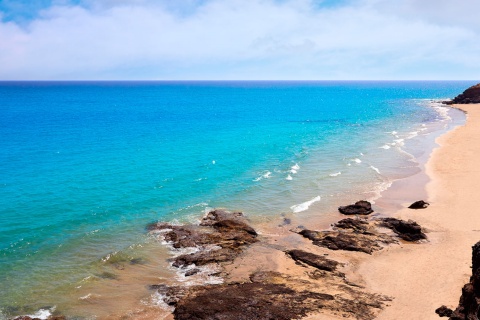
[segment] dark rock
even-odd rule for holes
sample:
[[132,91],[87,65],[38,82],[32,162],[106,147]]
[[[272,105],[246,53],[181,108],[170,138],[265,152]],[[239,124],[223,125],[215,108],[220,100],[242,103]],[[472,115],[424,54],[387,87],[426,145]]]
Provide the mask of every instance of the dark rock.
[[368,229],[369,229],[370,225],[368,221],[359,219],[346,218],[339,221],[333,225],[335,228],[340,229],[349,229],[355,232],[360,233],[367,233]]
[[411,204],[408,208],[413,209],[424,209],[428,207],[429,205],[430,204],[422,200],[419,201],[417,201]]
[[[335,285],[331,282],[324,289],[334,285],[336,289],[342,288],[334,295],[322,292],[317,283],[311,283],[307,281],[299,281],[286,275],[272,271],[254,273],[250,277],[251,282],[185,287],[165,287],[158,290],[165,298],[164,302],[175,307],[173,314],[176,320],[192,319],[253,320],[274,319],[282,320],[302,318],[314,312],[318,313],[322,310],[339,315],[341,317],[350,317],[367,320],[373,319],[375,310],[382,309],[387,298],[382,296],[362,292],[357,289],[344,284],[343,279],[337,278],[343,283]],[[342,290],[349,291],[341,294]]]
[[242,212],[231,212],[223,210],[217,209],[216,210],[210,211],[206,216],[202,218],[200,225],[205,226],[212,226],[216,223],[220,221],[227,220],[232,220],[245,221],[245,218]]
[[330,271],[335,271],[338,265],[342,265],[339,262],[308,252],[301,250],[290,250],[285,253],[290,256],[295,261],[303,263],[321,270]]
[[242,252],[240,249],[225,248],[221,248],[217,250],[201,251],[194,253],[189,254],[181,255],[173,259],[173,267],[181,267],[188,266],[194,264],[200,266],[212,263],[217,263],[231,261]]
[[188,270],[185,274],[186,277],[192,276],[200,272],[201,270],[197,268],[193,268],[195,269]]
[[373,211],[371,207],[371,203],[367,201],[361,200],[352,205],[344,206],[339,207],[338,209],[342,214],[349,215],[367,215],[372,213]]
[[243,248],[258,241],[256,232],[247,222],[242,213],[238,212],[231,213],[223,210],[215,210],[210,212],[203,218],[200,226],[192,225],[177,226],[164,223],[149,224],[148,229],[152,232],[156,231],[161,233],[166,241],[170,243],[175,248],[181,248],[194,247],[199,248],[199,251],[194,253],[181,255],[173,259],[173,266],[178,267],[188,266],[194,264],[199,266],[211,263],[220,263],[234,260],[243,250]]
[[462,289],[462,294],[460,298],[459,304],[451,316],[449,320],[463,320],[478,319],[479,315],[480,305],[480,240],[472,248],[472,275],[469,282]]
[[402,239],[408,241],[416,241],[426,239],[426,235],[422,231],[421,226],[414,221],[410,220],[406,221],[394,218],[383,218],[379,220],[381,221],[380,226],[388,228],[392,230]]
[[480,103],[480,83],[479,83],[467,89],[461,94],[456,97],[451,101],[447,101],[443,103],[450,104],[471,104]]
[[297,292],[289,288],[283,284],[261,283],[246,283],[242,284],[232,284],[216,286],[206,286],[191,293],[177,302],[174,314],[174,319],[179,320],[208,319],[236,320],[271,319],[283,320],[292,319],[298,319],[305,316],[310,312],[321,308],[328,302],[335,299],[332,295],[310,292]]
[[453,312],[451,309],[443,305],[442,306],[436,309],[435,312],[436,313],[441,317],[451,317]]
[[351,233],[347,232],[302,230],[299,234],[313,241],[314,245],[325,247],[334,250],[358,251],[370,254],[383,248],[379,243],[394,243],[395,241],[386,235],[381,234],[375,235]]

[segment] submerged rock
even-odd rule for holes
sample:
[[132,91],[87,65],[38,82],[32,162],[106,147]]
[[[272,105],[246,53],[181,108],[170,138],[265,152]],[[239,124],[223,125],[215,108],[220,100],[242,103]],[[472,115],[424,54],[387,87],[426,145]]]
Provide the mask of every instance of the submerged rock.
[[461,295],[458,307],[456,308],[450,318],[450,320],[463,320],[478,319],[480,307],[480,240],[472,248],[472,275],[469,282],[462,289],[462,295]]
[[371,203],[367,201],[361,200],[352,205],[342,206],[341,205],[338,209],[342,214],[349,215],[366,215],[370,214],[374,212],[372,208],[371,207]]
[[451,101],[446,101],[443,103],[448,104],[471,104],[480,103],[480,83],[466,89],[464,92],[456,97]]
[[394,218],[383,218],[379,220],[381,221],[380,226],[388,228],[392,230],[402,239],[408,241],[417,241],[422,240],[427,238],[423,232],[421,226],[414,221],[410,220],[406,221]]
[[342,265],[339,262],[308,252],[301,250],[290,250],[285,253],[290,256],[294,260],[301,263],[306,264],[313,267],[321,270],[330,271],[335,271],[338,265]]
[[408,208],[413,209],[424,209],[428,207],[429,205],[430,204],[422,200],[420,200],[411,204]]

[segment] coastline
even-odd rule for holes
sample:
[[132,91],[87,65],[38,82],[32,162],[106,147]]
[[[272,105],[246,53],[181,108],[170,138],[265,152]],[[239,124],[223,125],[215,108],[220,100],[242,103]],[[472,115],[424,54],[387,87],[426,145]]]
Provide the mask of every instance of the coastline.
[[[401,209],[393,213],[388,212],[386,216],[418,222],[427,233],[428,240],[417,243],[408,243],[402,240],[395,244],[387,242],[377,251],[367,255],[363,252],[332,250],[316,245],[304,237],[299,236],[298,228],[288,223],[273,226],[272,221],[265,224],[254,224],[260,235],[260,241],[253,244],[231,263],[224,266],[225,289],[230,284],[249,283],[253,275],[259,272],[279,274],[295,290],[304,292],[311,289],[313,282],[316,291],[322,294],[335,294],[335,298],[344,299],[352,298],[351,292],[352,287],[346,290],[347,285],[362,289],[354,293],[352,302],[367,305],[372,303],[376,306],[358,313],[333,308],[310,312],[305,319],[338,319],[351,316],[358,319],[402,319],[407,313],[410,319],[438,319],[435,309],[444,304],[452,308],[457,305],[462,285],[468,280],[470,260],[470,246],[478,240],[476,231],[466,232],[470,223],[467,215],[459,218],[457,214],[465,208],[461,204],[450,213],[450,208],[457,198],[448,195],[448,188],[451,184],[452,177],[458,177],[455,167],[439,167],[449,163],[451,158],[458,156],[458,150],[467,147],[459,142],[467,140],[463,135],[457,137],[468,125],[458,126],[434,140],[439,146],[425,156],[426,163],[420,163],[421,174],[399,180],[398,185],[389,191],[389,196],[380,201],[385,203],[403,187],[414,187],[413,191],[426,188],[427,200],[432,204],[429,208],[422,210]],[[312,268],[302,263],[296,262],[286,253],[291,250],[301,250],[336,261],[340,264],[339,271],[342,276],[324,275],[319,278],[312,278]],[[423,195],[410,191],[403,194],[405,198],[404,204],[419,200]],[[384,214],[377,213],[368,218],[377,228]],[[480,112],[475,112],[473,120],[469,113],[468,123],[480,121]],[[476,158],[472,156],[461,158],[465,161]],[[463,186],[464,181],[459,178],[458,185]],[[467,131],[464,135],[471,136],[473,132]],[[380,231],[377,235],[387,235]],[[173,319],[172,315],[165,319]],[[340,219],[347,217],[339,215]]]
[[[413,320],[418,312],[418,319],[438,319],[433,311],[443,303],[452,308],[457,304],[461,287],[469,276],[470,248],[476,240],[471,243],[461,242],[444,247],[437,248],[437,244],[447,241],[454,236],[449,227],[451,219],[456,220],[455,213],[448,215],[448,206],[454,199],[446,193],[435,198],[431,197],[443,186],[438,184],[438,179],[450,179],[450,177],[437,176],[437,171],[448,170],[452,168],[437,168],[430,163],[436,161],[441,164],[444,156],[435,155],[450,144],[443,141],[459,130],[458,126],[455,130],[448,130],[435,140],[442,146],[431,152],[431,147],[419,162],[420,173],[395,181],[392,186],[381,194],[374,204],[376,211],[370,219],[388,216],[414,220],[427,230],[428,242],[408,244],[403,242],[386,246],[382,250],[369,255],[360,252],[344,251],[334,251],[316,246],[312,242],[291,231],[297,226],[295,219],[287,223],[288,217],[273,219],[261,223],[252,217],[251,221],[259,233],[261,241],[252,245],[232,263],[224,265],[224,274],[225,282],[246,282],[251,274],[260,270],[279,272],[287,276],[294,277],[300,281],[312,281],[307,274],[310,270],[304,265],[298,264],[285,254],[286,250],[299,249],[328,257],[344,265],[338,269],[346,274],[348,281],[366,288],[368,293],[388,296],[392,301],[387,300],[385,309],[379,312],[377,319],[399,319],[409,314]],[[111,315],[105,319],[127,318],[132,319],[146,319],[152,316],[159,318],[173,319],[172,315],[167,315],[155,308],[141,307],[132,313]],[[325,217],[311,216],[312,220],[305,219],[305,227],[317,230],[329,229],[331,223],[347,217],[337,213]],[[419,199],[424,199],[433,204],[427,210],[396,209]],[[340,319],[346,315],[326,313],[308,315],[307,319]],[[422,255],[424,251],[430,253],[432,247],[436,254],[448,255],[447,259],[432,258],[418,259],[416,255]],[[445,210],[440,224],[436,219],[435,207]],[[411,308],[412,292],[416,292],[415,300],[422,303],[417,309]],[[468,223],[468,218],[456,229],[460,234]],[[418,270],[434,270],[427,278]],[[463,270],[461,274],[453,277],[450,269]],[[448,258],[457,264],[453,267],[445,267]],[[422,284],[422,290],[412,290],[412,284]],[[437,273],[429,264],[435,265],[436,268],[443,269],[444,273]],[[424,189],[428,181],[427,190],[420,194],[416,192]],[[438,289],[429,282],[438,281]],[[153,276],[149,284],[156,284]],[[433,187],[434,193],[430,190],[436,180],[437,185]],[[432,291],[435,291],[443,295],[433,295]],[[328,287],[323,287],[324,292],[328,292]],[[475,121],[480,121],[480,112],[478,116]],[[461,258],[456,254],[462,251]],[[428,295],[428,300],[422,294]],[[405,193],[402,189],[409,189]],[[468,123],[472,121],[469,116]]]
[[[359,252],[332,250],[316,246],[292,231],[293,226],[287,224],[275,226],[254,225],[260,229],[261,241],[251,246],[231,264],[226,265],[224,275],[227,283],[243,283],[248,281],[249,275],[259,271],[274,272],[308,283],[311,279],[307,267],[292,260],[285,254],[286,250],[299,249],[332,259],[343,265],[340,269],[348,281],[363,288],[366,294],[378,295],[382,307],[367,316],[375,315],[375,319],[403,319],[407,313],[410,319],[439,319],[434,310],[443,305],[454,309],[458,302],[462,286],[469,279],[470,267],[471,246],[478,241],[478,232],[480,228],[480,218],[472,219],[468,212],[474,212],[475,200],[474,196],[475,182],[480,179],[480,172],[476,172],[475,155],[480,154],[480,148],[474,148],[470,140],[480,133],[472,124],[480,122],[480,105],[455,106],[467,113],[466,125],[456,127],[434,140],[439,146],[426,156],[427,160],[422,167],[422,174],[400,182],[386,199],[378,200],[385,202],[403,187],[411,186],[426,190],[427,200],[431,204],[427,209],[421,210],[402,209],[387,215],[402,220],[415,220],[427,233],[428,240],[420,243],[408,243],[402,240],[398,244],[388,245],[370,255]],[[312,313],[304,319],[340,319],[346,314],[324,310],[320,313]],[[342,294],[338,289],[331,289],[323,283],[316,283],[318,290]],[[410,203],[420,199],[423,195],[407,192]],[[297,289],[304,290],[301,284]],[[357,319],[365,319],[361,315]]]
[[424,210],[401,209],[392,216],[406,220],[413,219],[428,231],[428,243],[420,244],[403,244],[399,246],[392,246],[377,254],[371,259],[364,260],[359,266],[358,272],[363,276],[367,288],[389,295],[394,298],[388,307],[379,314],[378,319],[401,319],[407,313],[410,319],[439,319],[434,310],[443,304],[454,309],[458,302],[463,284],[466,283],[471,273],[471,246],[479,240],[480,218],[474,214],[480,173],[476,162],[480,153],[480,149],[474,142],[480,131],[476,126],[480,121],[480,104],[452,106],[467,113],[467,123],[437,138],[438,147],[433,152],[426,165],[426,172],[430,179],[426,187],[430,206]]

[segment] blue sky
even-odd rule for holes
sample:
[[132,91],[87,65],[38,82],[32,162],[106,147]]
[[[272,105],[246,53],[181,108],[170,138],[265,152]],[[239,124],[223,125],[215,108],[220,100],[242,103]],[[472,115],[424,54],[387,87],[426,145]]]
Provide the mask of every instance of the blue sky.
[[480,0],[302,0],[27,0],[0,0],[0,80],[104,80],[125,79],[180,80],[263,80],[365,80],[480,79],[480,19],[476,16],[480,10]]

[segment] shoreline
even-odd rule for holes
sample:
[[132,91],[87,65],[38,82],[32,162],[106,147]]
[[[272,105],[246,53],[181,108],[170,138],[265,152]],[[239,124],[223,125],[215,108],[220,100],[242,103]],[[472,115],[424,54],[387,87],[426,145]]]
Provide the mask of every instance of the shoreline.
[[[325,310],[311,313],[304,319],[340,319],[346,316],[352,316],[358,319],[400,319],[409,313],[409,319],[438,319],[435,309],[444,304],[452,308],[456,307],[460,294],[461,288],[469,276],[470,246],[476,242],[475,231],[468,237],[452,240],[459,233],[464,233],[465,225],[459,230],[451,229],[449,224],[457,219],[455,214],[442,213],[442,220],[438,222],[436,212],[439,208],[448,211],[448,204],[451,199],[445,200],[439,198],[443,177],[438,177],[436,165],[445,162],[445,154],[450,154],[448,140],[473,120],[469,117],[463,126],[457,126],[435,138],[435,142],[439,145],[432,152],[425,155],[426,163],[420,163],[421,173],[400,180],[396,187],[388,191],[389,197],[382,199],[384,203],[402,187],[421,184],[420,189],[426,189],[427,201],[433,205],[424,210],[402,209],[386,216],[407,220],[411,219],[417,221],[427,233],[428,240],[417,243],[408,243],[401,240],[394,244],[382,245],[381,249],[368,255],[362,252],[334,250],[319,246],[300,236],[293,225],[288,224],[264,226],[255,224],[260,230],[261,240],[248,248],[230,264],[224,265],[224,277],[227,288],[229,283],[248,283],[254,273],[263,272],[281,274],[284,279],[294,279],[304,283],[296,286],[297,291],[308,289],[312,282],[311,267],[294,261],[284,253],[291,250],[304,250],[317,256],[325,256],[339,263],[343,280],[339,278],[326,284],[323,280],[315,282],[316,289],[324,293],[336,292],[336,296],[344,298],[342,288],[348,285],[364,289],[358,296],[369,295],[376,297],[375,306],[363,314],[334,310]],[[372,214],[368,220],[377,227],[384,214]],[[411,191],[404,201],[412,203],[423,198]],[[480,121],[480,111],[475,121]],[[377,235],[388,235],[380,232]],[[165,319],[173,319],[172,315]]]
[[480,154],[480,149],[473,142],[480,132],[474,125],[480,123],[480,104],[474,105],[454,105],[452,106],[467,113],[466,125],[459,126],[436,139],[438,147],[434,149],[425,167],[426,173],[430,179],[426,187],[428,197],[426,200],[431,204],[427,209],[419,211],[406,209],[399,210],[393,216],[397,218],[415,220],[428,231],[429,242],[421,245],[404,244],[400,246],[393,246],[377,254],[374,258],[363,261],[359,267],[359,273],[363,275],[367,288],[391,295],[394,299],[389,307],[379,314],[378,319],[400,319],[404,314],[409,314],[409,319],[439,319],[434,310],[443,305],[455,309],[460,297],[462,285],[467,282],[471,272],[471,246],[479,240],[480,218],[475,217],[476,182],[480,177],[480,173],[477,169],[476,160]]
[[[408,243],[401,241],[397,244],[387,245],[381,250],[368,255],[358,252],[337,250],[333,251],[313,245],[310,241],[292,232],[289,225],[277,226],[275,233],[264,234],[262,241],[249,248],[230,265],[225,266],[225,281],[241,283],[249,280],[248,276],[259,271],[278,272],[287,277],[294,277],[307,282],[305,265],[297,264],[285,255],[285,250],[299,249],[325,256],[340,263],[348,281],[364,287],[368,294],[378,294],[387,297],[380,311],[372,311],[376,319],[402,319],[407,313],[410,319],[439,319],[434,310],[443,305],[454,309],[458,302],[462,286],[468,279],[470,272],[471,245],[478,241],[476,230],[467,232],[470,221],[468,215],[458,216],[463,207],[448,195],[449,186],[457,168],[448,167],[449,158],[458,156],[458,148],[465,149],[466,145],[458,143],[465,137],[458,137],[471,123],[480,121],[480,105],[456,107],[467,112],[467,118],[464,125],[455,127],[434,139],[438,145],[431,153],[426,155],[426,162],[420,164],[422,170],[419,174],[399,180],[398,185],[386,192],[389,196],[378,201],[385,203],[402,188],[422,184],[420,188],[426,190],[427,200],[432,205],[424,210],[413,210],[406,208],[396,211],[388,216],[405,220],[415,220],[427,233],[428,241],[419,243]],[[320,313],[314,312],[304,319],[341,319],[345,314],[325,311]],[[410,204],[423,198],[413,192],[407,192]],[[463,157],[465,161],[476,157]],[[448,209],[456,203],[458,208]],[[480,230],[480,217],[477,222]],[[471,135],[469,130],[466,135]],[[475,106],[479,111],[475,112]]]

